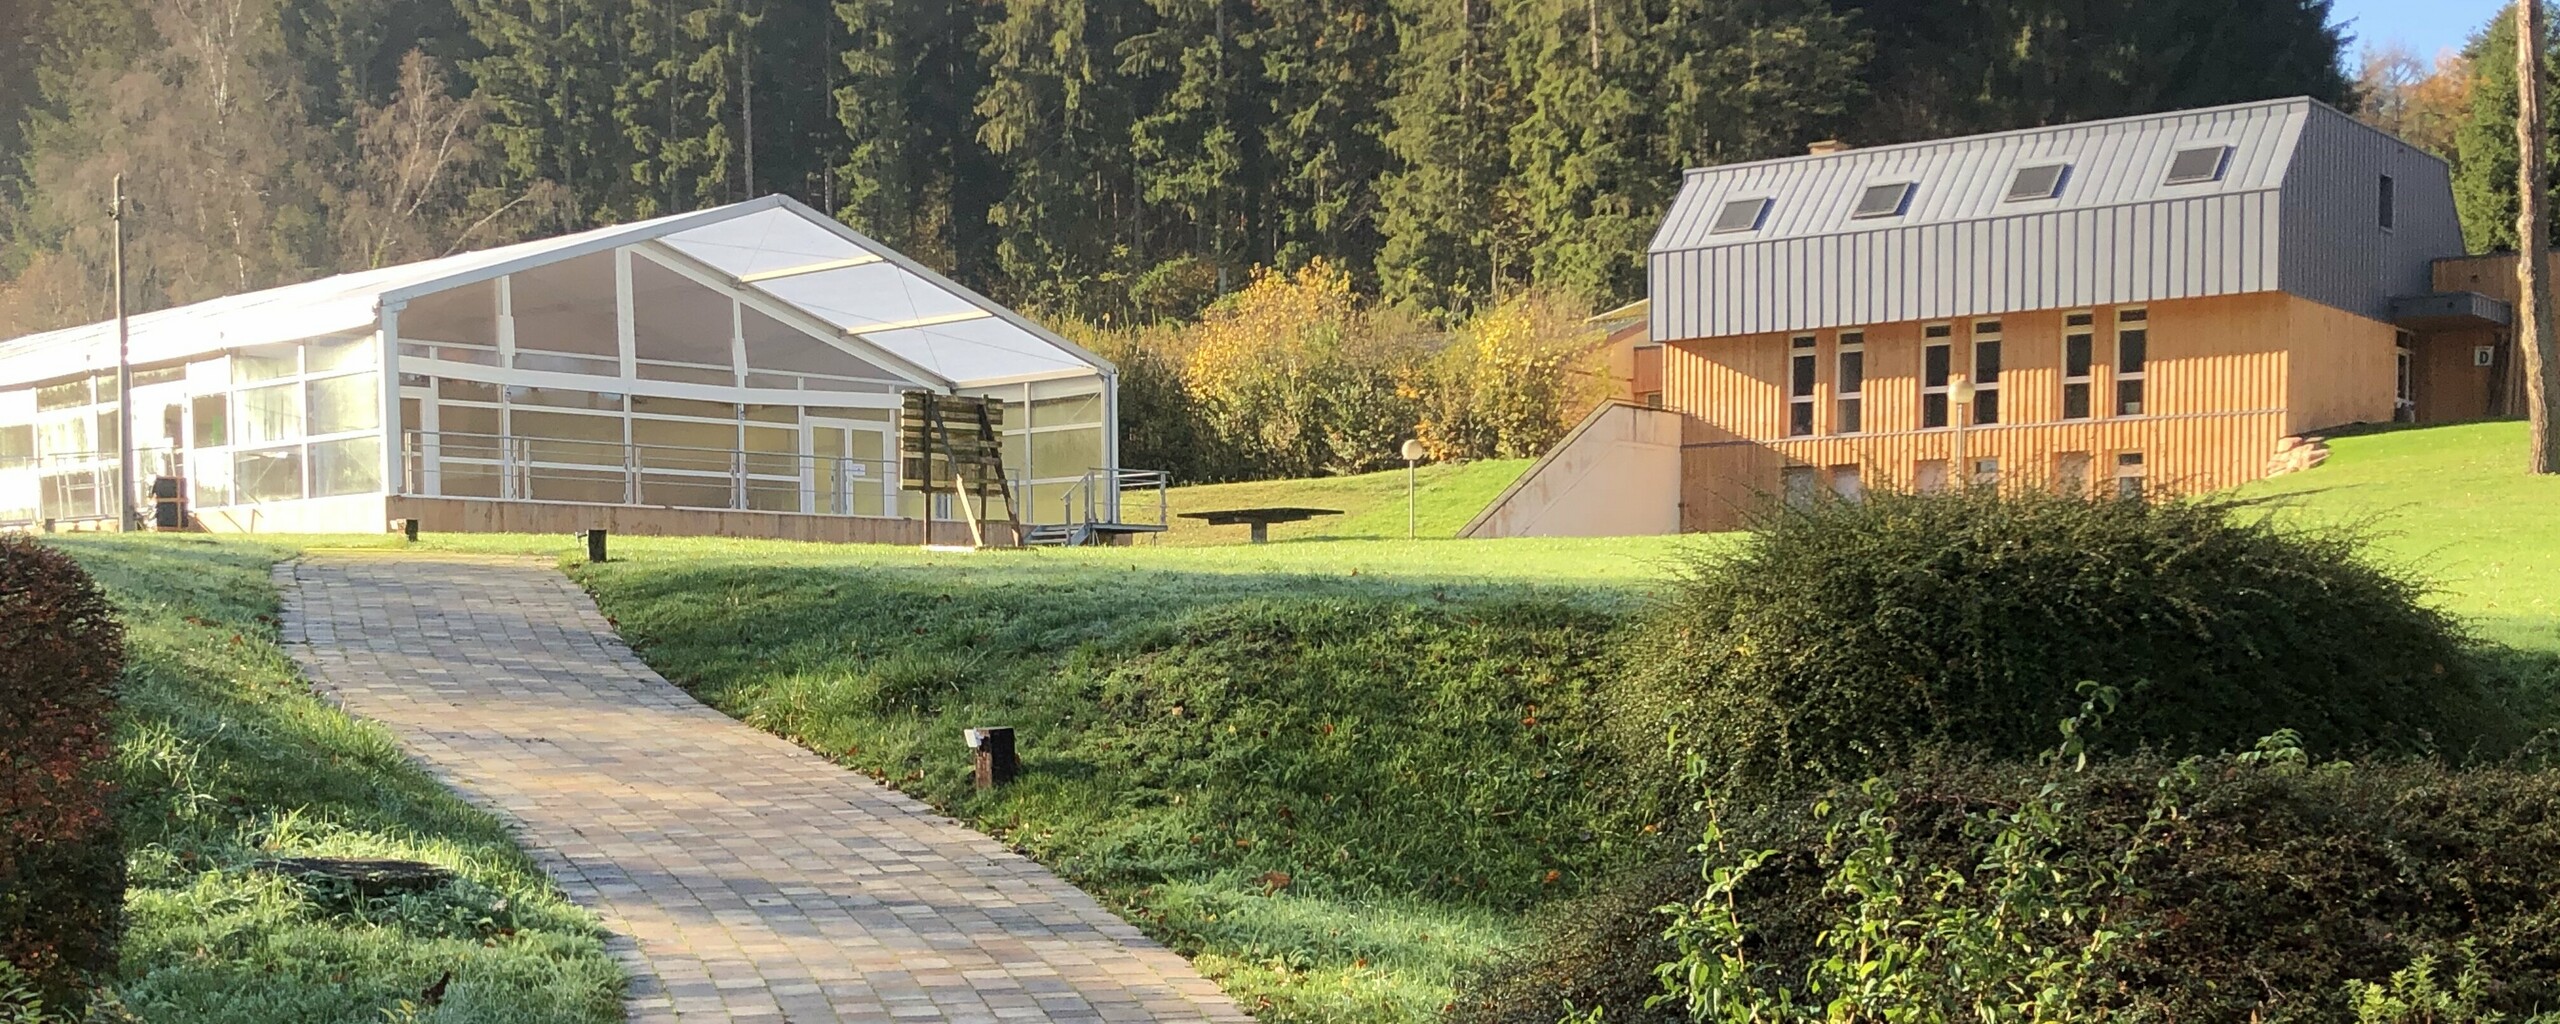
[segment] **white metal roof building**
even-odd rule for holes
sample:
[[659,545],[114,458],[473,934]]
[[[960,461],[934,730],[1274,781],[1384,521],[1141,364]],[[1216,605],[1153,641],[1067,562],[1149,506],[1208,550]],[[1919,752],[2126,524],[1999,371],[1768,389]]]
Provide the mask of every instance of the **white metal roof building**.
[[[779,197],[233,296],[131,318],[134,440],[140,476],[172,480],[200,525],[221,530],[378,530],[403,513],[490,524],[537,522],[490,512],[486,503],[627,507],[915,520],[951,517],[948,495],[933,503],[899,489],[896,420],[905,391],[994,396],[1006,402],[1005,464],[1026,522],[1058,522],[1092,473],[1117,473],[1116,374],[1110,363],[804,205]],[[112,322],[0,341],[0,524],[115,518],[116,341]],[[914,538],[919,531],[829,532],[800,527],[782,535]],[[664,532],[731,529],[737,521],[699,518]]]
[[[2388,321],[2392,298],[2428,293],[2430,261],[2464,251],[2444,162],[2315,100],[2301,97],[1693,169],[1649,247],[1652,338],[1662,341],[2281,290],[2372,319]],[[2399,214],[2377,237],[2370,219],[2377,208]]]

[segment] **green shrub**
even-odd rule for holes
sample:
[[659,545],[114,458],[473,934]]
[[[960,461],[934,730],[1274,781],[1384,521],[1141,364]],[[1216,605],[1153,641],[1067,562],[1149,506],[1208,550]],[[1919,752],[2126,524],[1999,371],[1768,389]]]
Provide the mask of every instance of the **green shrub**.
[[[1552,1024],[1568,1007],[1605,1009],[1606,1021],[1688,1021],[1687,998],[1721,991],[1730,1006],[1758,1001],[1766,1022],[1802,1020],[1784,1007],[1820,995],[1869,1009],[1963,1004],[1955,1017],[1854,1016],[1863,1019],[2220,1021],[2489,1020],[2560,1010],[2560,772],[2453,767],[2423,760],[2313,766],[2297,747],[2282,744],[2249,753],[2177,761],[2151,754],[2099,762],[2087,768],[1926,758],[1913,768],[1812,798],[1734,809],[1689,862],[1656,866],[1561,919],[1545,941],[1481,982],[1453,1016],[1470,1024]],[[2407,974],[2414,964],[2468,964],[2454,992]],[[2021,1009],[2045,998],[2068,998],[2068,1008]],[[2433,1004],[2456,1016],[2410,1015]]]
[[[2106,739],[2114,748],[2204,752],[2241,747],[2280,728],[2296,728],[2315,751],[2473,749],[2494,735],[2457,623],[2423,603],[2421,586],[2372,561],[2350,536],[2288,529],[2225,499],[2148,503],[1978,489],[1939,495],[1874,494],[1864,502],[1827,501],[1766,514],[1742,544],[1693,550],[1677,580],[1633,637],[1635,675],[1617,691],[1617,721],[1631,747],[1654,752],[1648,782],[1663,786],[1678,776],[1678,758],[1693,751],[1726,770],[1717,785],[1750,789],[1791,781],[1852,779],[1899,764],[1920,748],[1944,744],[1994,756],[2023,756],[2047,746],[2055,722],[2073,714],[2077,684],[2092,680],[2124,694]],[[1664,753],[1664,728],[1675,727],[1683,749]]]
[[123,634],[99,587],[70,557],[23,536],[0,536],[0,957],[24,973],[28,987],[49,1006],[77,1008],[91,978],[114,966],[126,867],[104,775],[114,757],[109,718],[123,664]]

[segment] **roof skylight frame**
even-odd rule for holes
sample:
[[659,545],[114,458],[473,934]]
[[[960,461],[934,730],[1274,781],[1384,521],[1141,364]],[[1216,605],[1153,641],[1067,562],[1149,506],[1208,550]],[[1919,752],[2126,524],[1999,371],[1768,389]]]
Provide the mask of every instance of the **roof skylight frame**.
[[[2162,184],[2170,186],[2200,184],[2221,181],[2226,175],[2235,146],[2220,141],[2182,146],[2174,152]],[[2210,167],[2199,166],[2202,160],[2196,159],[2211,154]]]
[[[1710,234],[1735,234],[1753,232],[1760,229],[1774,205],[1774,198],[1763,196],[1729,199],[1722,204],[1710,227]],[[1747,212],[1748,217],[1738,216]]]
[[2073,164],[2068,161],[2052,161],[2018,166],[2002,202],[2029,202],[2057,198],[2068,181]]
[[[1917,189],[1918,181],[1897,181],[1868,184],[1861,192],[1859,199],[1850,216],[1854,220],[1882,219],[1904,216],[1908,210]],[[1891,199],[1889,204],[1881,201]]]

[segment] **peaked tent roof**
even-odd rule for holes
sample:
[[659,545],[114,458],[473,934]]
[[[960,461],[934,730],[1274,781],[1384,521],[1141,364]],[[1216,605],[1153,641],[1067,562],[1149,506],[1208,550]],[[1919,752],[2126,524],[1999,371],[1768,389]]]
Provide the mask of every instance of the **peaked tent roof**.
[[[225,297],[130,317],[130,345],[135,363],[159,362],[226,349],[371,328],[386,306],[396,309],[412,298],[638,242],[658,242],[754,291],[842,330],[848,339],[882,352],[932,383],[952,386],[1079,371],[1115,372],[1110,362],[789,197],[769,196],[748,202]],[[0,384],[15,384],[114,367],[114,323],[109,321],[0,341]]]

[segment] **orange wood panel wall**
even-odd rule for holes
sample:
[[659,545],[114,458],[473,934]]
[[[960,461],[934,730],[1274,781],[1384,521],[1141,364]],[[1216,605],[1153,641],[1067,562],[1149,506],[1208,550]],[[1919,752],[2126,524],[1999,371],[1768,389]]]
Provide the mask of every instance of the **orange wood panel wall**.
[[[2040,311],[1951,323],[1956,367],[1967,372],[1976,320],[2000,321],[2002,423],[1966,429],[1966,459],[1997,458],[2003,482],[2050,482],[2059,455],[2086,454],[2093,484],[2113,479],[2117,454],[2140,453],[2152,489],[2191,492],[2226,487],[2260,477],[2277,441],[2292,432],[2390,416],[2394,367],[2391,328],[2278,292],[2091,309],[2094,330],[2093,419],[2063,422],[2061,368],[2066,310]],[[1684,438],[1684,524],[1694,530],[1730,529],[1759,498],[1777,491],[1785,465],[1815,466],[1827,483],[1835,467],[1857,466],[1864,485],[1910,487],[1923,461],[1953,459],[1954,430],[1919,428],[1923,323],[1866,326],[1863,433],[1837,436],[1838,331],[1816,331],[1815,436],[1784,437],[1789,335],[1760,335],[1676,342],[1664,346],[1665,406],[1688,414]],[[2143,308],[2149,347],[2144,415],[2113,417],[2118,333],[2121,311]]]

